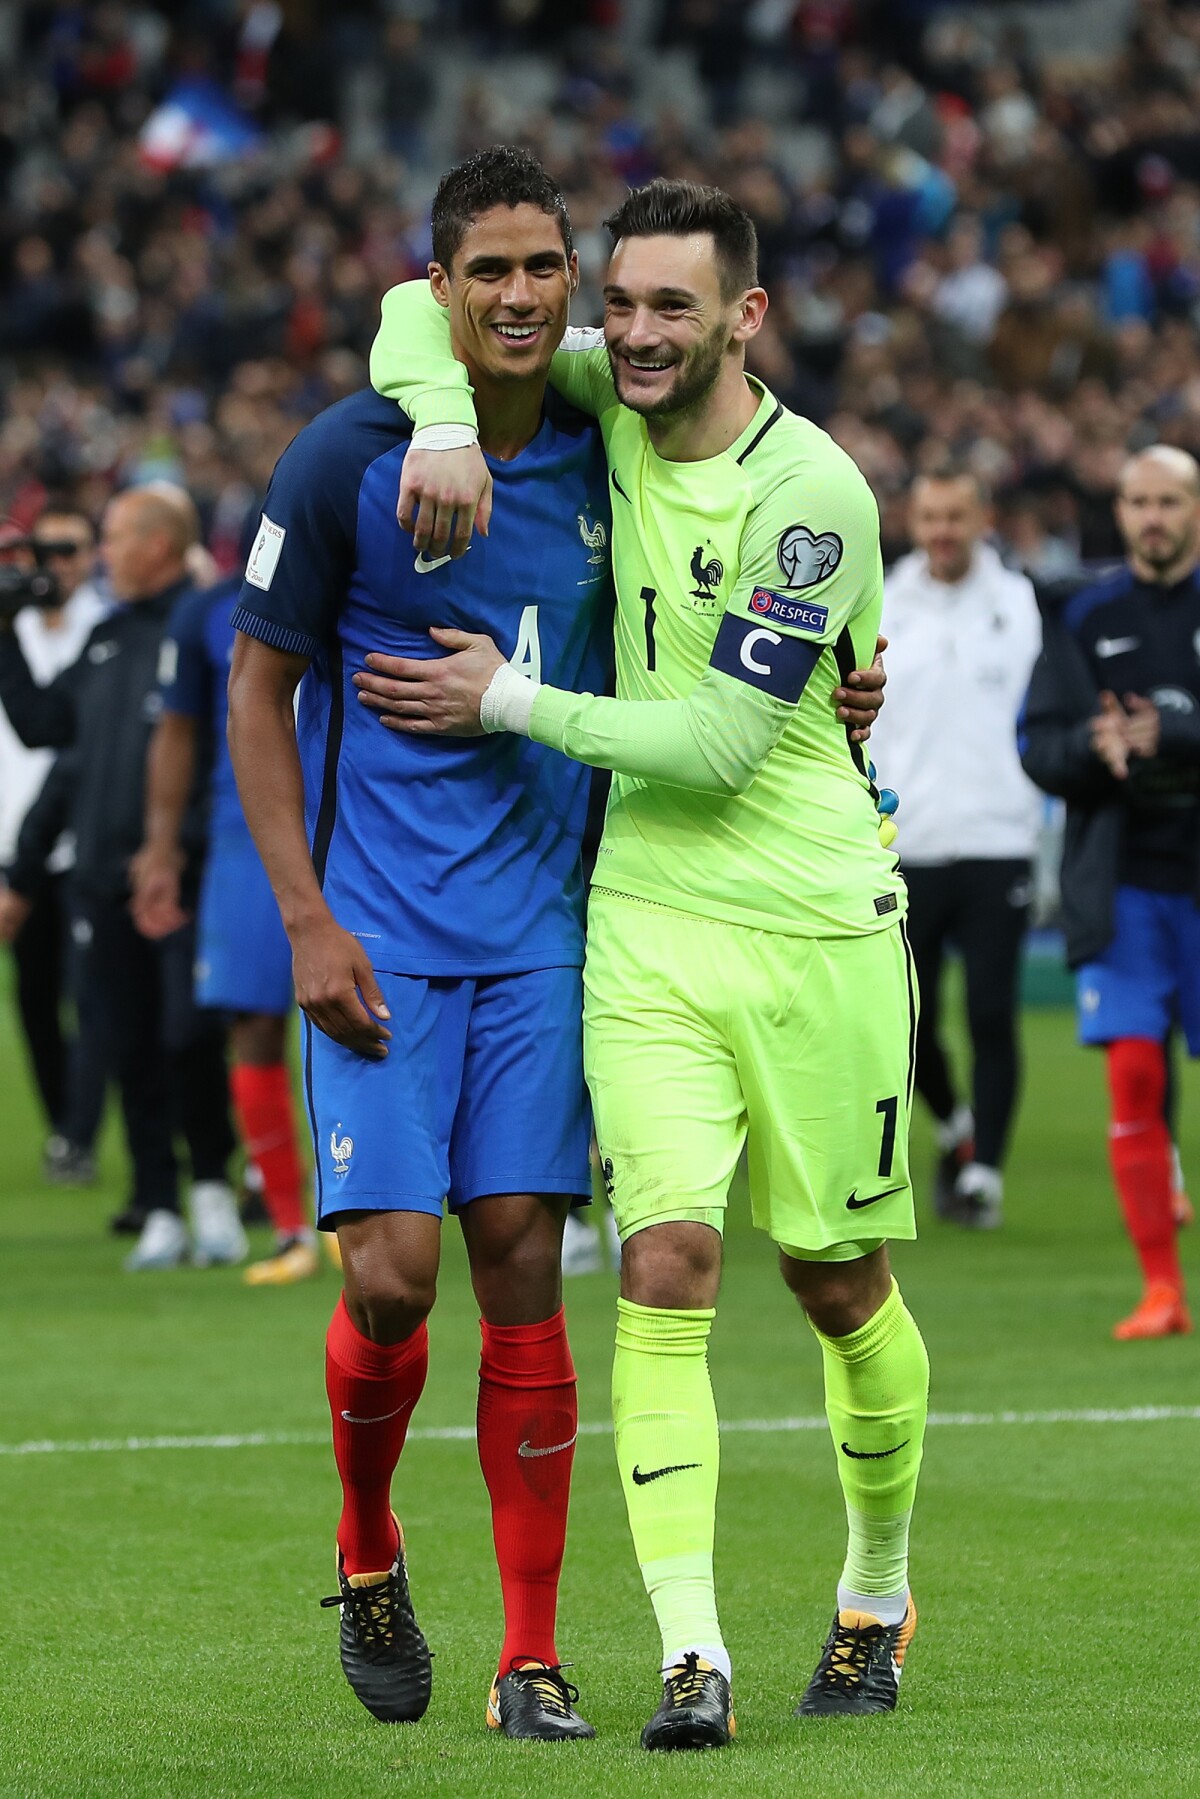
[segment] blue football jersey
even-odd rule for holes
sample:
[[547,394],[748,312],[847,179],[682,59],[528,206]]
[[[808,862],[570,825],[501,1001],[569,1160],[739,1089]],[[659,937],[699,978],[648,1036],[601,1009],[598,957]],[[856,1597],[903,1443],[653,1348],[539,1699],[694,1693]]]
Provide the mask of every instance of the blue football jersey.
[[579,964],[583,953],[583,886],[579,859],[591,770],[526,739],[505,734],[467,739],[415,737],[389,730],[359,700],[351,680],[371,651],[421,658],[443,653],[427,634],[435,624],[489,634],[518,667],[561,688],[600,690],[611,636],[610,526],[605,459],[596,425],[550,393],[535,439],[510,462],[488,460],[497,490],[490,532],[457,561],[419,559],[394,514],[411,425],[395,404],[367,389],[328,409],[299,434],[276,466],[233,623],[236,628],[278,649],[312,659],[300,687],[297,728],[314,865],[335,918],[362,941],[377,967],[397,974],[463,976]]
[[200,720],[212,733],[208,823],[210,836],[223,842],[233,838],[250,839],[242,810],[227,740],[227,694],[229,670],[236,634],[232,620],[240,599],[241,578],[225,580],[212,589],[189,591],[176,607],[169,622],[160,657],[160,687],[164,708]]

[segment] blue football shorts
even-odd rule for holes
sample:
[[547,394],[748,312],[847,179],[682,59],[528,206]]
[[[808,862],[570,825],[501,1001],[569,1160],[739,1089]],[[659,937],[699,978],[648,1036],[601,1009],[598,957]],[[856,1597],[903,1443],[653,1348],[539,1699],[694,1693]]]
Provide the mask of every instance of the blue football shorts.
[[1078,968],[1076,980],[1080,1040],[1087,1045],[1102,1044],[1133,1037],[1163,1041],[1172,1027],[1182,1028],[1191,1057],[1200,1056],[1200,910],[1189,894],[1165,893],[1121,886],[1115,895],[1114,936],[1102,956]]
[[331,1229],[344,1211],[418,1211],[440,1216],[444,1201],[454,1211],[487,1194],[559,1193],[590,1201],[590,1112],[582,1070],[582,979],[578,967],[557,967],[518,974],[456,978],[418,977],[376,971],[393,1031],[387,1059],[372,1062],[341,1046],[304,1020],[305,1082],[315,1156],[318,1223]]
[[196,1004],[201,1007],[285,1017],[295,1007],[291,951],[267,874],[248,834],[246,838],[214,839],[205,864],[198,907],[196,957],[194,971]]

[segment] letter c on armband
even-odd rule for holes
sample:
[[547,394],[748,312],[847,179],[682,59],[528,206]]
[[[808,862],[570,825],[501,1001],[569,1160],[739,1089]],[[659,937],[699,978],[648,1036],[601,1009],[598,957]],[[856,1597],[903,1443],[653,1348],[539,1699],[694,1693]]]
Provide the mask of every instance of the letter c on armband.
[[760,643],[765,642],[778,646],[782,640],[778,633],[759,627],[746,634],[741,643],[739,651],[739,659],[744,667],[754,673],[770,677],[773,671],[770,664],[758,659],[753,652]]

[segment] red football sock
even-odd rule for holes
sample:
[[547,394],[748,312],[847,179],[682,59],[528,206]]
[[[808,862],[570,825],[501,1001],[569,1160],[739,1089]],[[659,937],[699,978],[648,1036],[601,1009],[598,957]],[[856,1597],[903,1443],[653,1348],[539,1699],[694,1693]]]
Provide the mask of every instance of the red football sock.
[[230,1089],[245,1151],[262,1175],[264,1201],[276,1230],[284,1237],[295,1237],[308,1226],[303,1197],[303,1182],[290,1085],[286,1068],[282,1063],[264,1066],[241,1063],[231,1068]]
[[571,1476],[578,1422],[575,1372],[561,1308],[553,1318],[530,1326],[495,1326],[481,1320],[482,1350],[477,1418],[479,1458],[491,1500],[494,1541],[503,1595],[506,1634],[498,1666],[502,1675],[516,1662],[535,1659],[556,1666],[555,1625],[559,1578],[563,1558]]
[[401,1455],[410,1418],[423,1390],[428,1366],[428,1332],[424,1323],[408,1339],[396,1345],[377,1345],[357,1332],[342,1297],[335,1308],[326,1338],[326,1387],[332,1415],[335,1459],[343,1490],[343,1507],[336,1536],[347,1575],[383,1571],[392,1565],[397,1545],[390,1493],[392,1476]]
[[1110,1161],[1128,1230],[1137,1251],[1146,1283],[1165,1283],[1182,1290],[1183,1282],[1176,1247],[1176,1228],[1172,1211],[1170,1137],[1162,1114],[1167,1070],[1162,1044],[1149,1039],[1131,1038],[1110,1043],[1107,1056],[1111,1100]]

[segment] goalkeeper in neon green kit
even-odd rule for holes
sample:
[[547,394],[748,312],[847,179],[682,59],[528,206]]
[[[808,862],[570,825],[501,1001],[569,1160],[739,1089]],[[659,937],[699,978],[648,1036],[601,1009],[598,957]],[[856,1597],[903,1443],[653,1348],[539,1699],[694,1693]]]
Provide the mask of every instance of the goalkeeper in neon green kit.
[[[605,290],[605,334],[570,332],[550,377],[573,403],[598,416],[610,458],[618,698],[575,695],[539,685],[505,662],[488,637],[435,632],[449,655],[432,661],[374,658],[358,685],[391,726],[416,732],[514,730],[615,774],[589,912],[584,1049],[603,1167],[624,1247],[612,1394],[617,1454],[638,1559],[663,1637],[663,1701],[641,1735],[646,1748],[721,1746],[734,1734],[730,1664],[716,1613],[712,1558],[720,1440],[706,1352],[719,1284],[723,1215],[738,1154],[747,1143],[753,1220],[779,1245],[781,1274],[802,1305],[823,1351],[827,1405],[850,1528],[834,1623],[799,1715],[891,1711],[916,1616],[907,1580],[908,1532],[922,1450],[929,1375],[924,1347],[890,1272],[885,1239],[915,1236],[907,1150],[917,992],[904,933],[905,889],[880,833],[866,756],[823,699],[831,672],[843,680],[873,652],[882,603],[875,502],[855,465],[822,431],[786,410],[744,372],[744,348],[765,316],[751,219],[722,192],[661,180],[631,194],[607,223],[616,244]],[[451,358],[445,317],[422,283],[389,294],[371,376],[423,425],[471,426],[465,370]],[[416,453],[404,465],[418,489],[417,548],[442,555],[453,509],[461,550],[487,473],[477,451]],[[505,308],[507,331],[540,329],[533,290],[526,310]]]

